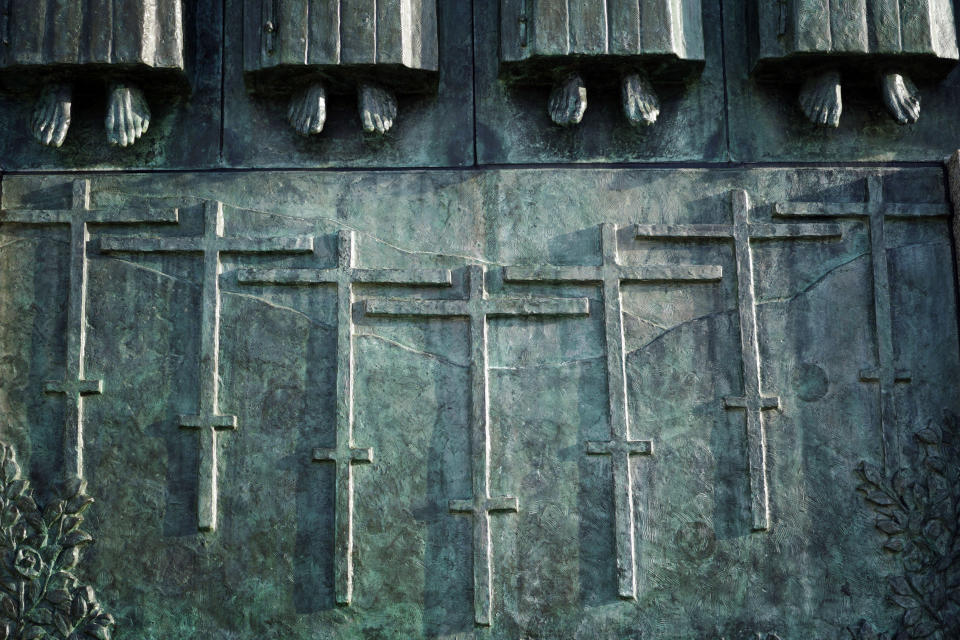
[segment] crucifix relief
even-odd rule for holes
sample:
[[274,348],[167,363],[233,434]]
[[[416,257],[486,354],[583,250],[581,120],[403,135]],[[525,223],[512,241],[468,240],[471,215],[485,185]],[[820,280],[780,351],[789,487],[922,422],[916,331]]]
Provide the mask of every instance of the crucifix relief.
[[490,487],[491,455],[489,405],[488,320],[497,317],[560,316],[587,316],[590,309],[586,298],[552,299],[548,298],[489,296],[486,288],[484,266],[469,266],[467,273],[469,287],[466,299],[448,300],[413,300],[371,299],[366,301],[366,315],[377,317],[432,317],[465,318],[469,319],[469,332],[471,395],[471,460],[473,496],[465,500],[450,500],[449,505],[450,512],[471,514],[473,518],[473,557],[475,622],[481,625],[490,625],[492,620],[492,560],[490,514],[497,512],[518,512],[518,500],[512,496],[492,496]]
[[726,409],[744,410],[746,421],[752,520],[753,531],[769,530],[769,493],[767,473],[767,441],[763,415],[764,411],[781,409],[780,396],[768,396],[763,393],[757,323],[752,246],[754,241],[764,240],[814,238],[840,238],[842,231],[836,224],[799,224],[795,225],[758,223],[749,221],[750,200],[746,191],[734,189],[731,193],[733,212],[733,224],[653,225],[637,225],[636,232],[638,237],[674,239],[679,241],[698,239],[717,239],[732,240],[737,273],[738,307],[741,349],[743,395],[723,398]]
[[353,582],[353,542],[354,493],[353,466],[357,463],[373,463],[373,448],[359,447],[354,443],[354,334],[353,309],[355,284],[428,285],[450,286],[452,276],[448,270],[407,269],[403,270],[358,268],[356,262],[355,237],[353,231],[340,231],[338,235],[338,258],[336,267],[325,269],[243,269],[238,274],[240,284],[263,284],[296,286],[334,285],[337,292],[337,329],[336,440],[334,448],[316,448],[312,459],[317,462],[333,462],[336,468],[335,547],[335,595],[338,604],[348,605],[352,602]]
[[85,363],[86,331],[86,306],[88,294],[88,260],[87,247],[90,236],[89,224],[175,223],[178,219],[177,209],[153,210],[148,208],[134,209],[90,209],[90,180],[77,180],[73,182],[71,209],[59,210],[0,210],[0,222],[34,225],[64,225],[70,227],[70,255],[67,307],[65,371],[62,381],[49,381],[44,389],[49,393],[63,394],[66,400],[63,442],[64,458],[64,480],[84,477],[83,449],[84,445],[83,420],[84,396],[102,394],[103,382],[98,379],[87,379]]
[[108,253],[127,252],[158,253],[162,252],[200,254],[203,261],[202,275],[199,374],[199,409],[197,413],[180,417],[180,427],[187,429],[198,430],[200,438],[198,489],[198,528],[202,531],[212,531],[216,529],[218,492],[217,449],[217,431],[237,429],[237,416],[219,414],[219,352],[221,299],[219,281],[222,253],[241,254],[267,253],[278,254],[309,253],[313,250],[313,239],[308,237],[262,238],[224,235],[223,206],[221,202],[205,202],[204,207],[204,231],[202,235],[191,237],[162,237],[154,238],[106,237],[101,240],[101,251]]
[[885,226],[887,219],[918,219],[950,216],[948,204],[904,204],[887,202],[884,198],[882,176],[869,176],[867,180],[867,202],[835,203],[793,202],[774,204],[774,215],[784,217],[811,217],[864,218],[869,222],[876,340],[877,366],[860,371],[860,381],[877,383],[879,387],[884,468],[891,473],[900,469],[901,442],[896,417],[894,390],[895,382],[910,382],[910,372],[895,368],[894,357],[892,311]]
[[716,282],[722,278],[722,267],[686,265],[626,266],[620,264],[616,224],[600,224],[601,265],[597,266],[547,267],[506,267],[503,280],[510,282],[584,283],[601,285],[604,313],[610,440],[586,442],[587,455],[610,455],[614,488],[615,538],[617,557],[618,594],[623,598],[635,600],[637,593],[635,559],[635,524],[631,457],[637,455],[651,455],[654,447],[650,441],[634,440],[631,435],[627,389],[621,285],[625,283],[662,282]]

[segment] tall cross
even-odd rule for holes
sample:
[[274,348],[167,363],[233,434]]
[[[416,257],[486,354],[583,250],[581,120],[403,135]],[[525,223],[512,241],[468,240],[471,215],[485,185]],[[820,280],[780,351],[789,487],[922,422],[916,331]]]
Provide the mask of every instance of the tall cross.
[[621,285],[625,283],[662,282],[715,282],[722,278],[722,267],[685,265],[657,266],[626,266],[619,264],[617,226],[607,223],[600,225],[601,255],[602,262],[599,266],[547,267],[506,267],[503,280],[511,282],[571,282],[601,285],[604,313],[610,440],[586,442],[586,452],[590,455],[610,455],[614,489],[615,535],[617,554],[616,560],[619,596],[635,600],[637,593],[635,566],[635,524],[632,475],[630,457],[636,455],[652,455],[653,447],[651,441],[635,440],[631,437],[628,404]]
[[62,381],[47,381],[45,392],[65,395],[65,421],[63,437],[64,461],[64,478],[67,480],[84,477],[84,441],[83,422],[84,396],[102,394],[103,380],[86,378],[85,355],[87,333],[86,320],[86,306],[88,294],[88,258],[87,247],[90,237],[89,224],[175,223],[178,219],[177,209],[156,210],[144,208],[138,210],[124,209],[90,209],[90,180],[75,180],[72,185],[72,201],[70,209],[54,210],[0,210],[0,222],[36,225],[67,225],[70,229],[70,258],[68,278],[65,371]]
[[864,218],[869,222],[876,338],[877,366],[860,371],[860,381],[877,383],[879,387],[884,468],[889,472],[897,471],[900,466],[901,447],[899,431],[896,420],[894,388],[896,382],[910,382],[910,372],[896,368],[894,360],[892,309],[885,226],[887,219],[918,219],[950,216],[950,210],[947,204],[907,204],[887,202],[884,198],[882,176],[868,176],[867,181],[867,201],[846,203],[789,202],[774,204],[774,215],[784,217],[819,217]]
[[767,442],[763,416],[764,411],[781,409],[780,396],[766,396],[762,389],[760,353],[759,353],[752,244],[756,240],[784,240],[804,238],[839,238],[843,232],[837,224],[799,224],[795,225],[758,223],[749,221],[750,200],[746,191],[734,189],[731,193],[734,224],[655,225],[638,225],[636,229],[637,236],[686,240],[702,238],[732,240],[736,262],[743,387],[744,395],[724,398],[724,404],[727,409],[736,409],[745,411],[748,451],[752,522],[753,531],[769,530],[769,492],[767,474]]
[[360,463],[371,463],[373,459],[373,448],[356,446],[353,438],[354,422],[354,325],[352,311],[354,299],[354,284],[433,285],[451,285],[450,270],[428,270],[416,269],[398,270],[358,268],[356,264],[355,237],[353,231],[340,231],[338,235],[338,259],[336,268],[324,269],[244,269],[239,272],[239,283],[244,284],[307,285],[335,285],[337,293],[338,325],[336,404],[336,440],[334,448],[316,448],[312,454],[315,462],[331,462],[336,465],[335,550],[335,593],[338,604],[347,605],[351,603],[353,590],[354,496],[353,465]]
[[221,300],[219,278],[221,271],[221,254],[291,253],[310,253],[313,248],[313,239],[308,237],[265,238],[224,235],[223,206],[221,202],[205,202],[204,207],[204,231],[202,235],[190,237],[164,237],[152,238],[104,237],[101,241],[101,252],[182,253],[200,254],[203,260],[202,278],[199,374],[199,411],[194,415],[179,416],[180,428],[198,430],[200,439],[198,489],[198,528],[202,531],[212,531],[216,529],[218,496],[217,431],[237,429],[237,416],[220,414],[218,401],[219,389],[219,352]]
[[485,268],[471,265],[468,269],[468,294],[466,299],[446,300],[409,300],[371,299],[366,301],[366,314],[370,316],[468,318],[469,324],[471,399],[471,462],[473,497],[465,500],[450,500],[449,507],[450,512],[472,514],[474,522],[473,541],[474,601],[476,624],[490,625],[492,616],[492,560],[490,514],[496,512],[517,512],[518,498],[510,496],[492,496],[490,490],[491,456],[489,405],[488,324],[490,318],[516,316],[586,316],[590,312],[586,298],[554,299],[546,298],[489,296],[485,284]]

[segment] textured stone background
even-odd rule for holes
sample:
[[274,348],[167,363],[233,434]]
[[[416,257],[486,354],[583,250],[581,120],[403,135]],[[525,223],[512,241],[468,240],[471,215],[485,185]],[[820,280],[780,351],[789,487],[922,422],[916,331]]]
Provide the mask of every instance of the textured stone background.
[[[238,265],[330,266],[334,259],[333,231],[357,229],[360,266],[594,263],[598,252],[597,222],[729,222],[728,188],[745,188],[753,195],[757,221],[779,200],[862,201],[869,169],[611,170],[554,169],[391,173],[196,173],[93,176],[94,207],[146,204],[183,207],[180,234],[196,232],[204,199],[226,202],[226,233],[317,235],[316,255],[291,258],[224,258],[221,410],[239,415],[240,429],[220,437],[221,526],[215,534],[195,533],[197,435],[176,428],[177,415],[195,411],[199,264],[198,258],[97,255],[97,234],[146,232],[142,229],[98,229],[91,243],[88,372],[105,379],[105,395],[87,401],[88,463],[94,506],[89,525],[98,538],[85,569],[120,620],[120,637],[310,638],[393,637],[749,637],[757,629],[794,637],[832,637],[864,615],[879,624],[894,619],[878,585],[893,568],[855,485],[854,465],[880,456],[876,387],[858,381],[858,371],[874,361],[870,263],[865,225],[846,221],[844,240],[764,243],[756,248],[758,312],[765,392],[782,394],[785,411],[767,418],[773,531],[751,534],[743,416],[723,409],[721,398],[740,389],[735,269],[727,243],[655,245],[620,236],[624,263],[721,263],[726,275],[719,284],[627,286],[624,291],[630,406],[635,436],[654,439],[656,456],[635,459],[640,600],[621,602],[615,593],[609,460],[583,456],[582,441],[607,435],[602,323],[596,287],[533,287],[535,292],[592,298],[590,319],[494,320],[491,325],[493,488],[520,497],[520,513],[494,517],[494,626],[476,631],[472,620],[470,518],[447,514],[446,500],[470,495],[466,323],[359,318],[357,332],[356,441],[375,448],[376,464],[357,467],[357,578],[354,607],[333,606],[333,467],[310,463],[311,449],[333,443],[336,302],[329,288],[240,287],[231,273]],[[2,354],[15,373],[2,390],[7,432],[42,489],[60,468],[60,399],[39,393],[43,381],[58,376],[63,355],[64,240],[57,232],[3,227]],[[960,364],[948,220],[890,224],[896,346],[900,365],[914,370],[914,382],[897,388],[903,430],[960,410]],[[53,208],[69,202],[68,176],[8,176],[3,206]],[[885,169],[886,194],[904,202],[941,202],[946,198],[941,169]]]
[[[729,223],[731,188],[749,191],[758,221],[779,201],[863,202],[868,176],[882,175],[888,200],[909,203],[947,202],[945,157],[959,146],[956,72],[941,87],[922,87],[923,112],[917,125],[900,128],[865,97],[850,91],[840,130],[817,131],[794,106],[794,89],[757,86],[746,75],[745,0],[704,1],[708,63],[699,82],[665,93],[662,121],[647,132],[629,130],[614,95],[594,92],[582,127],[567,131],[548,125],[545,90],[511,90],[496,81],[496,0],[441,0],[441,92],[436,98],[401,99],[398,126],[382,141],[363,135],[351,100],[335,106],[322,136],[304,141],[287,129],[282,105],[246,95],[239,67],[240,1],[198,0],[190,52],[191,98],[158,103],[150,133],[130,151],[108,148],[93,88],[61,151],[44,150],[28,139],[29,99],[0,98],[0,159],[3,208],[69,207],[71,180],[90,178],[94,207],[180,206],[179,227],[99,227],[91,231],[87,369],[106,391],[86,401],[87,467],[93,497],[87,527],[97,539],[81,569],[118,621],[116,639],[446,638],[749,639],[775,631],[785,640],[848,638],[845,628],[863,618],[893,630],[902,611],[887,602],[886,578],[899,570],[860,493],[854,467],[862,460],[880,464],[878,389],[858,378],[876,360],[868,225],[843,219],[843,241],[762,242],[754,248],[764,392],[782,396],[783,412],[767,414],[772,530],[752,534],[743,413],[724,410],[721,398],[741,391],[736,271],[729,242],[651,243],[620,235],[622,261],[629,264],[722,264],[721,283],[626,285],[623,292],[632,436],[654,440],[656,454],[634,459],[639,601],[626,603],[616,595],[610,459],[584,456],[583,442],[608,436],[602,312],[598,286],[503,286],[497,266],[598,263],[598,223]],[[334,467],[310,462],[312,448],[334,444],[337,303],[332,289],[240,286],[234,272],[241,266],[332,266],[338,229],[356,230],[360,266],[451,268],[454,297],[463,292],[464,266],[485,263],[493,292],[590,298],[590,318],[493,320],[490,325],[492,488],[519,497],[520,513],[493,515],[495,617],[490,630],[473,625],[471,518],[448,513],[447,500],[470,496],[469,354],[464,320],[356,319],[356,442],[375,448],[375,464],[356,467],[356,585],[351,608],[333,604]],[[63,375],[67,250],[65,229],[0,225],[0,436],[14,445],[42,499],[49,497],[62,466],[63,398],[43,394],[44,382]],[[896,389],[897,419],[909,448],[912,433],[960,411],[960,343],[950,219],[890,222],[888,229],[896,359],[914,378]],[[312,256],[224,257],[220,410],[239,416],[239,431],[220,435],[220,526],[214,534],[196,533],[197,435],[177,428],[177,416],[196,411],[200,259],[185,255],[101,254],[102,235],[181,235],[199,232],[204,201],[224,202],[227,233],[317,237]],[[367,287],[357,297],[435,295],[430,290]]]

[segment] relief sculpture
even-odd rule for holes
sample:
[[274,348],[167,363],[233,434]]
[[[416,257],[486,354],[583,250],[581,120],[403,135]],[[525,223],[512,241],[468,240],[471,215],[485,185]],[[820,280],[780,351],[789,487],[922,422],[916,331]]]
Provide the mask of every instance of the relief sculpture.
[[654,86],[659,83],[683,81],[699,73],[705,63],[700,0],[576,0],[569,2],[554,2],[550,0],[501,0],[501,73],[509,81],[521,84],[552,85],[548,106],[551,119],[560,126],[577,125],[582,119],[587,107],[587,84],[597,87],[619,83],[624,113],[631,125],[642,126],[655,124],[660,111],[660,101]]
[[429,93],[435,91],[438,66],[436,0],[415,0],[408,2],[379,2],[366,0],[244,0],[246,29],[244,49],[246,80],[252,93],[289,97],[288,122],[301,135],[319,134],[326,121],[328,94],[343,94],[356,91],[360,118],[365,131],[383,134],[391,129],[397,116],[396,93]]
[[914,81],[936,82],[943,79],[959,59],[953,6],[950,0],[922,0],[899,3],[886,0],[846,0],[831,3],[824,0],[761,0],[756,4],[759,39],[753,69],[759,79],[779,83],[794,80],[801,84],[799,104],[807,118],[816,125],[838,127],[842,110],[842,85],[872,85],[879,88],[882,101],[894,120],[901,124],[917,122],[920,112],[920,96]]
[[30,127],[36,139],[46,146],[60,147],[66,138],[70,125],[74,90],[86,83],[106,82],[109,97],[104,121],[109,144],[125,147],[132,145],[146,133],[150,123],[151,113],[142,85],[149,83],[151,87],[170,86],[185,89],[183,42],[183,17],[181,0],[7,0],[0,25],[3,31],[0,55],[0,78],[9,91],[17,93],[39,89],[40,96],[33,111]]

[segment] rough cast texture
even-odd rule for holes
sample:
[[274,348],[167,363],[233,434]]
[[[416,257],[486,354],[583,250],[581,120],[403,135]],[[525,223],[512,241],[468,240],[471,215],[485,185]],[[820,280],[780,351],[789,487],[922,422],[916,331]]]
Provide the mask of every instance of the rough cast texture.
[[[882,551],[893,529],[873,509],[888,507],[856,472],[861,460],[869,481],[885,487],[901,465],[925,488],[924,461],[950,432],[960,368],[946,191],[939,169],[754,169],[742,171],[670,170],[407,172],[195,174],[91,177],[88,212],[88,229],[85,362],[73,395],[43,395],[46,380],[63,380],[69,326],[70,250],[54,226],[32,226],[76,205],[73,178],[54,175],[5,178],[2,258],[7,292],[0,306],[7,379],[2,400],[11,418],[4,436],[25,455],[41,494],[73,459],[63,437],[81,425],[96,542],[82,571],[117,620],[117,636],[299,637],[720,637],[843,638],[865,618],[875,629],[930,628],[948,639],[951,620],[920,619],[888,579],[928,575],[911,566],[907,547],[929,523],[911,519],[902,550]],[[913,501],[908,514],[941,508]]]
[[[265,30],[263,11],[299,11],[297,25],[310,25],[336,3],[275,1],[199,0],[183,4],[183,63],[192,93],[176,94],[143,76],[142,97],[131,82],[75,82],[50,84],[35,120],[22,93],[0,98],[0,543],[0,640],[208,639],[775,640],[952,640],[958,636],[960,342],[950,201],[959,199],[957,160],[944,172],[940,162],[960,145],[958,72],[939,82],[892,71],[871,76],[872,88],[852,88],[847,70],[813,76],[807,107],[837,128],[814,128],[798,103],[796,83],[762,83],[753,73],[751,3],[560,2],[571,39],[605,14],[608,28],[636,8],[637,25],[693,25],[702,10],[703,71],[680,82],[659,82],[649,66],[623,66],[654,54],[560,56],[556,119],[546,109],[552,87],[509,82],[501,66],[501,0],[437,0],[437,67],[435,93],[403,94],[358,66],[300,67],[290,95],[250,95],[243,55],[281,32]],[[341,0],[337,34],[343,43],[356,25],[389,35],[394,15],[416,50],[419,0]],[[57,9],[107,7],[101,0],[69,0]],[[590,31],[604,47],[629,31]],[[595,74],[614,58],[617,86]],[[548,4],[527,0],[518,10],[542,12]],[[61,149],[35,144],[38,131]]]

